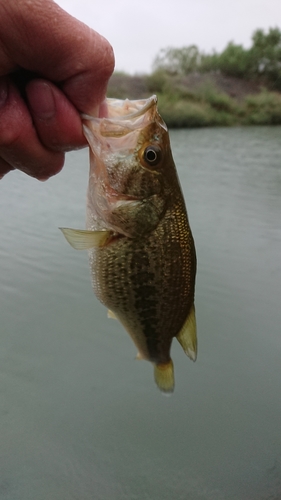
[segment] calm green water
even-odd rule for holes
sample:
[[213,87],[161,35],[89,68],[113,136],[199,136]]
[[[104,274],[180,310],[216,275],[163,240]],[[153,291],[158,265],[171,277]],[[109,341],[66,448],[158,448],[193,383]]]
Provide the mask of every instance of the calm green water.
[[175,366],[176,390],[171,398],[163,397],[154,385],[152,366],[146,362],[136,362],[134,344],[117,322],[107,319],[106,311],[95,298],[91,289],[87,255],[70,248],[58,230],[58,226],[84,227],[85,198],[88,170],[87,151],[69,154],[63,173],[44,184],[16,172],[7,176],[0,182],[0,298],[0,500],[279,500],[281,496],[281,128],[213,129],[171,132],[171,139],[197,247],[198,273],[196,296],[200,356],[194,365],[183,353],[176,342],[171,350]]

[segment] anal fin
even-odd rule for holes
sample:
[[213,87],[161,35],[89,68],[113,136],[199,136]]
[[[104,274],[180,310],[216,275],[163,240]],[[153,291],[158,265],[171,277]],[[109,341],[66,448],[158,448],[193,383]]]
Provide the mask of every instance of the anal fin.
[[197,344],[196,323],[195,308],[193,303],[190,311],[188,316],[182,328],[176,337],[180,344],[187,355],[191,360],[196,361],[197,355]]

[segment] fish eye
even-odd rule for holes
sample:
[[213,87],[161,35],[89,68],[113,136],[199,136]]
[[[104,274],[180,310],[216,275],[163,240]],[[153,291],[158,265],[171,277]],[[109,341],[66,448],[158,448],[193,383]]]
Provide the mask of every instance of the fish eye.
[[159,147],[155,145],[150,145],[145,148],[143,152],[143,158],[145,162],[151,166],[155,166],[156,165],[160,162],[162,157],[162,153],[160,147]]

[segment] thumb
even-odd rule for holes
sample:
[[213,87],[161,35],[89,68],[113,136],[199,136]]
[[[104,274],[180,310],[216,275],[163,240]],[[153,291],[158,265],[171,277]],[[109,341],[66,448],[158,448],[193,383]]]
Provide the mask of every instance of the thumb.
[[112,48],[106,39],[90,28],[67,13],[51,0],[37,0],[33,3],[28,0],[22,0],[18,2],[7,2],[4,9],[0,1],[0,28],[1,34],[0,57],[0,67],[2,74],[9,73],[12,69],[23,68],[37,74],[59,86],[78,110],[90,114],[94,112],[105,97],[107,84],[114,67],[114,57]]

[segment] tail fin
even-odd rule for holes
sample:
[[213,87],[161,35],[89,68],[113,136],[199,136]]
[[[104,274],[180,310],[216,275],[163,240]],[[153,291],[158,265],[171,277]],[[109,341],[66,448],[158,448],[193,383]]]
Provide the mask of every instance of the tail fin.
[[155,381],[160,391],[166,394],[172,393],[174,389],[174,376],[173,363],[171,359],[168,363],[159,364],[155,364],[154,369],[154,375]]

